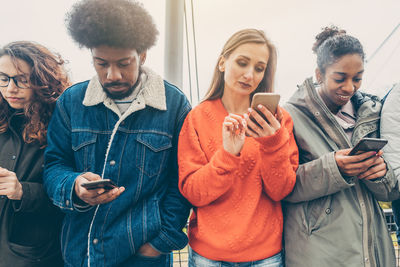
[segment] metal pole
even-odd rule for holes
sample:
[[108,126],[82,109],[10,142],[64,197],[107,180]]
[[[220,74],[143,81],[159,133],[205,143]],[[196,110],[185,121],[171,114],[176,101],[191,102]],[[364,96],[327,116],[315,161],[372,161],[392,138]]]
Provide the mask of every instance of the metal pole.
[[173,84],[182,89],[183,56],[183,8],[184,0],[166,0],[166,12],[165,35],[164,67],[164,74],[166,79]]
[[366,61],[366,63],[369,63],[380,50],[384,45],[392,36],[398,29],[400,26],[400,22],[385,39],[380,45],[374,52]]

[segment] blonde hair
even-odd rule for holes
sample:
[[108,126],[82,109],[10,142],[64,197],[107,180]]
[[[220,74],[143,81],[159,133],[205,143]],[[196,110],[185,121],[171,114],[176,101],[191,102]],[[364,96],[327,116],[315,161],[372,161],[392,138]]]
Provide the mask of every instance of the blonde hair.
[[219,71],[219,63],[222,57],[228,58],[233,51],[240,46],[248,43],[265,44],[269,51],[269,57],[266,69],[265,68],[264,76],[262,80],[254,92],[249,97],[258,92],[273,92],[273,87],[275,76],[277,62],[277,58],[276,49],[274,45],[266,37],[264,32],[260,30],[254,29],[245,29],[237,32],[232,35],[225,44],[219,57],[216,66],[214,70],[213,77],[209,88],[205,96],[203,101],[217,99],[222,97],[224,89],[224,72]]

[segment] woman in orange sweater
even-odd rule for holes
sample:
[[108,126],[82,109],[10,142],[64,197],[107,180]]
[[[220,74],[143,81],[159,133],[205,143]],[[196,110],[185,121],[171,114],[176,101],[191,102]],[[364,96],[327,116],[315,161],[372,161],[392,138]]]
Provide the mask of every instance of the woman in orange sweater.
[[282,235],[283,221],[280,201],[291,192],[295,183],[296,171],[298,164],[298,152],[292,132],[293,123],[288,113],[279,107],[275,116],[262,105],[257,108],[266,116],[266,120],[250,107],[251,98],[255,92],[271,92],[276,68],[276,50],[261,30],[247,29],[235,33],[226,43],[218,60],[211,85],[204,101],[192,110],[187,117],[181,131],[178,149],[179,176],[179,185],[181,192],[194,206],[189,225],[189,266],[203,267],[214,266],[282,266]]

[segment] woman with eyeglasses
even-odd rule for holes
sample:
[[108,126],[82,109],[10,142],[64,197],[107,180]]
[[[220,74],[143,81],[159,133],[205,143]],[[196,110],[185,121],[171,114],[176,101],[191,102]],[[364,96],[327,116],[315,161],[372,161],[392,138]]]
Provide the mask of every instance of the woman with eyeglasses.
[[61,214],[56,207],[52,205],[46,194],[42,185],[43,155],[46,139],[47,127],[58,97],[69,84],[69,80],[63,68],[64,61],[57,55],[50,52],[47,48],[35,43],[22,41],[8,44],[0,49],[0,266],[26,267],[63,266],[60,250],[59,234],[62,218]]

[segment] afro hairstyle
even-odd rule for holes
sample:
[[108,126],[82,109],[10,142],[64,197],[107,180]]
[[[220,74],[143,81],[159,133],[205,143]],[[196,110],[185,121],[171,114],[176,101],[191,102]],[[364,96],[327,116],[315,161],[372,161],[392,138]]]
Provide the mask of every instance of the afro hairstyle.
[[157,38],[158,32],[151,16],[140,3],[128,0],[82,0],[73,6],[71,10],[66,16],[66,22],[68,31],[74,40],[80,47],[95,48],[103,45],[116,48],[134,49],[139,53],[146,51],[155,44]]

